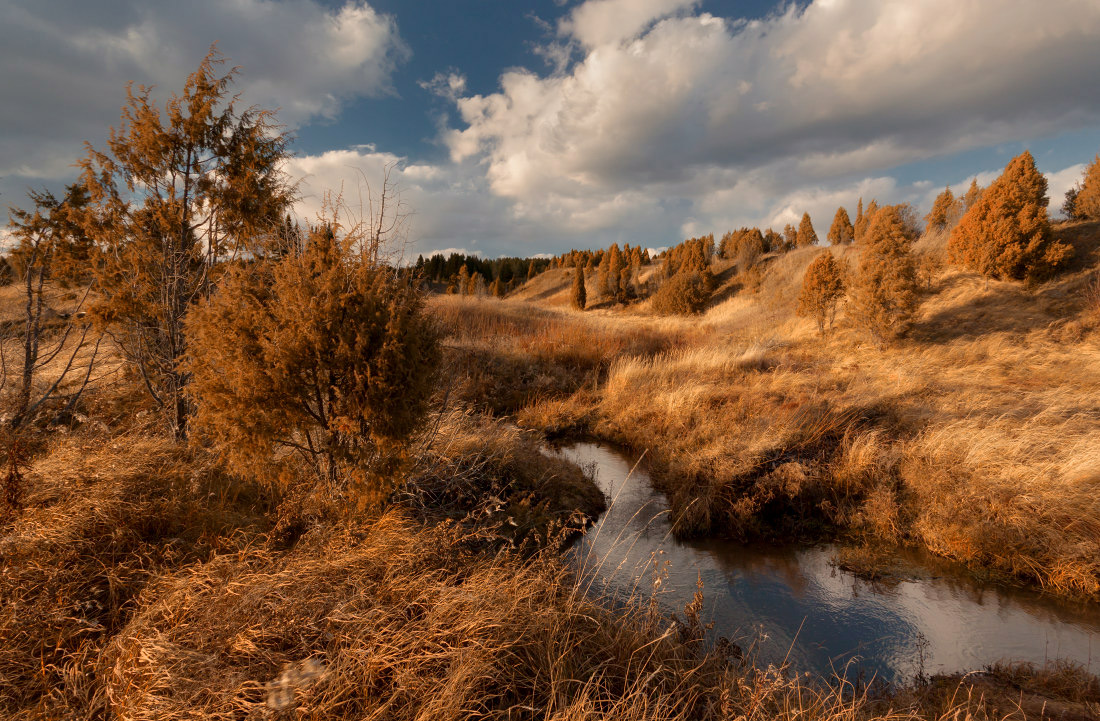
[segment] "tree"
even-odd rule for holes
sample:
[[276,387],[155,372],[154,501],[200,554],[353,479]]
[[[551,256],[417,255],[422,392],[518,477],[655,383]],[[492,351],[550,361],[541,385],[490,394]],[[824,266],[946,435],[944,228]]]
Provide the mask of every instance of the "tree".
[[329,222],[313,230],[302,253],[233,267],[221,279],[214,294],[199,302],[184,324],[189,344],[183,365],[193,378],[188,391],[195,404],[194,430],[220,454],[232,471],[284,488],[302,478],[303,470],[322,484],[330,499],[341,500],[350,490],[360,502],[383,499],[397,477],[407,438],[418,429],[427,409],[440,356],[439,333],[424,310],[422,291],[412,274],[398,272],[381,261],[378,251],[386,241],[358,222],[345,228],[334,214]]
[[949,229],[957,223],[963,211],[963,200],[955,198],[949,186],[937,196],[929,213],[925,218],[927,229],[931,232],[941,232]]
[[[98,336],[90,357],[78,363],[78,357],[88,337],[91,325],[78,319],[91,288],[86,284],[92,259],[91,243],[83,230],[83,214],[88,203],[88,194],[82,185],[74,184],[67,187],[65,197],[59,200],[48,192],[29,191],[34,211],[10,208],[12,234],[18,242],[15,252],[20,262],[24,303],[24,320],[22,336],[22,361],[10,425],[16,429],[35,415],[36,411],[58,394],[66,382],[75,379],[81,383],[69,396],[62,413],[73,408],[87,387],[98,353],[102,336]],[[60,295],[50,284],[65,285],[85,283],[74,308],[66,315],[59,331],[45,346],[47,332],[46,323],[52,311],[50,306]],[[35,392],[35,376],[59,357],[62,361],[53,382]],[[5,345],[0,337],[0,391],[7,384],[7,363]]]
[[828,238],[831,244],[836,245],[851,243],[854,238],[854,227],[850,220],[847,211],[843,206],[838,208],[828,234]]
[[571,304],[574,309],[579,310],[585,310],[587,298],[585,284],[584,270],[580,264],[575,266],[572,286],[571,291]]
[[854,239],[855,243],[861,243],[866,232],[874,216],[878,210],[877,200],[872,199],[858,219],[854,226]]
[[845,291],[845,285],[843,268],[830,251],[825,251],[812,262],[806,272],[798,300],[797,315],[812,317],[817,323],[820,335],[825,336],[827,328],[832,326],[837,306]]
[[1047,180],[1038,171],[1030,153],[1026,151],[1010,161],[1001,176],[986,189],[953,230],[948,242],[948,252],[950,261],[992,277],[1006,279],[1037,279],[1048,275],[1064,264],[1072,254],[1072,248],[1053,237],[1047,214]]
[[621,284],[621,277],[622,271],[625,266],[623,256],[617,243],[613,243],[610,247],[606,259],[607,266],[605,282],[601,289],[609,299],[617,302],[623,300],[623,290]]
[[1081,189],[1079,182],[1067,190],[1064,196],[1063,204],[1061,210],[1068,220],[1077,221],[1085,219],[1079,213],[1077,209],[1077,198]]
[[962,198],[963,204],[963,212],[967,211],[975,205],[982,196],[983,190],[978,184],[976,178],[973,179],[967,191]]
[[808,213],[804,213],[797,231],[796,242],[796,246],[803,247],[817,244],[818,239],[813,227],[810,217]]
[[881,346],[905,333],[908,328],[919,301],[915,262],[911,250],[912,237],[904,219],[895,206],[887,206],[876,211],[864,237],[858,272],[851,294],[852,308],[851,317],[856,324],[862,326],[877,345]]
[[782,252],[788,252],[797,246],[797,230],[794,225],[789,223],[784,226],[783,235],[783,243]]
[[1077,219],[1100,220],[1100,155],[1097,155],[1092,163],[1086,167],[1080,189],[1077,193],[1073,205],[1074,214]]
[[288,141],[269,111],[251,108],[238,112],[235,100],[227,96],[237,69],[220,76],[215,69],[224,61],[213,48],[186,81],[181,95],[173,95],[162,114],[152,101],[150,88],[129,86],[119,128],[111,130],[106,153],[90,147],[80,166],[95,209],[87,230],[102,250],[103,261],[97,274],[98,298],[90,312],[101,326],[109,330],[128,360],[137,366],[154,401],[168,412],[169,424],[176,437],[184,437],[189,411],[185,389],[190,376],[178,363],[185,353],[184,320],[192,306],[211,291],[213,273],[220,262],[246,251],[263,256],[295,194],[283,171]]
[[699,271],[688,268],[681,271],[663,283],[654,296],[653,305],[655,311],[662,314],[694,314],[702,311],[710,297],[712,281],[708,271]]

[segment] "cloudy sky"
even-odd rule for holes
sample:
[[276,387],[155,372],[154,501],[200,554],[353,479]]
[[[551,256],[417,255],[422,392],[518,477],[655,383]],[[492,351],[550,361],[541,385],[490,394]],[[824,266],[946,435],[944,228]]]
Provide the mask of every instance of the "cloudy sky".
[[409,234],[415,252],[458,249],[491,255],[527,255],[624,242],[661,247],[691,235],[753,225],[780,227],[809,211],[822,237],[838,204],[853,210],[858,196],[927,207],[944,184],[988,183],[1013,155],[1029,148],[1050,180],[1052,212],[1100,148],[1100,2],[1089,0],[821,0],[794,4],[742,0],[7,0],[0,4],[0,204],[21,205],[29,188],[59,188],[72,177],[85,140],[102,147],[109,126],[117,123],[127,81],[157,85],[160,100],[179,88],[213,41],[242,70],[237,87],[246,103],[279,108],[279,118],[296,136],[290,172],[302,180],[299,215],[313,217],[324,189],[343,187],[346,196],[378,182],[389,163],[411,217]]

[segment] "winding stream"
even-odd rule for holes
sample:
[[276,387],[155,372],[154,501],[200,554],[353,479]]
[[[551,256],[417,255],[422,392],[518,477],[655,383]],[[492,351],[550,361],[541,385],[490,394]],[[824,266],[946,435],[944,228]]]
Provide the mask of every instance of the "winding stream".
[[703,622],[714,623],[711,634],[730,638],[766,664],[789,660],[796,670],[828,675],[858,671],[893,682],[907,681],[922,671],[927,674],[975,670],[1002,659],[1041,663],[1067,658],[1087,666],[1093,673],[1100,671],[1100,608],[1062,601],[1033,592],[985,584],[932,563],[913,578],[886,583],[865,581],[830,564],[835,547],[758,547],[717,540],[679,541],[670,536],[666,499],[652,487],[643,462],[631,473],[637,459],[604,444],[578,443],[553,451],[579,465],[594,467],[597,482],[609,499],[610,508],[573,547],[585,576],[596,590],[618,595],[652,592],[655,560],[666,569],[658,596],[664,608],[679,613],[691,599],[700,577],[704,587]]

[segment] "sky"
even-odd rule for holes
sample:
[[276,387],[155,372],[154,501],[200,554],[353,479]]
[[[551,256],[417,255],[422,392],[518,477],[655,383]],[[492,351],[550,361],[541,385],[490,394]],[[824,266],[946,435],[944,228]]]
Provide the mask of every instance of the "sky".
[[801,3],[718,0],[2,0],[0,12],[0,205],[25,205],[28,188],[59,190],[74,179],[85,141],[102,149],[110,126],[117,124],[128,81],[155,85],[159,102],[180,89],[213,42],[240,71],[235,87],[244,103],[278,109],[278,118],[295,137],[287,172],[300,183],[297,216],[315,218],[326,190],[341,191],[352,208],[381,186],[386,167],[407,213],[408,253],[452,252],[529,256],[626,242],[659,249],[691,236],[749,226],[780,228],[809,211],[822,238],[839,204],[853,213],[857,199],[912,203],[925,212],[944,185],[963,191],[973,177],[987,185],[1013,156],[1030,149],[1049,182],[1052,215],[1100,148],[1100,2],[1093,0],[821,0]]

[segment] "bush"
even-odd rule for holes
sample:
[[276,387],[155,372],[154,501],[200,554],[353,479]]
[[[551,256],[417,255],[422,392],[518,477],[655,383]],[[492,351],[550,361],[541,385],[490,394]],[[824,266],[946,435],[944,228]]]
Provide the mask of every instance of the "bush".
[[918,304],[918,285],[915,262],[911,251],[912,235],[902,214],[896,206],[887,206],[876,211],[863,239],[864,249],[860,259],[859,272],[852,290],[853,320],[865,329],[876,344],[881,346],[905,333]]
[[440,353],[436,329],[422,310],[423,298],[414,280],[376,261],[377,251],[361,251],[353,234],[340,238],[330,228],[313,231],[303,254],[228,271],[214,294],[190,313],[186,328],[189,345],[186,367],[194,376],[189,390],[196,403],[195,429],[207,439],[235,473],[285,487],[298,481],[306,468],[335,500],[353,485],[359,502],[379,500],[387,491],[403,453],[403,441],[419,427],[427,406]]
[[826,251],[817,257],[810,265],[804,277],[802,288],[798,300],[797,315],[812,317],[817,323],[820,335],[824,337],[827,328],[832,326],[837,306],[845,291],[845,285],[843,269],[831,252]]
[[685,270],[672,277],[661,286],[654,298],[654,310],[662,314],[693,314],[701,312],[705,307],[712,290],[713,280],[709,271],[699,271]]
[[1054,239],[1047,216],[1047,181],[1038,171],[1030,152],[1025,152],[1010,162],[1003,173],[967,211],[950,236],[948,250],[950,261],[994,278],[1034,280],[1051,275],[1073,255],[1071,246]]

